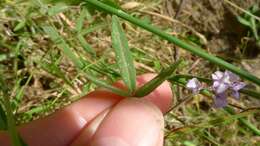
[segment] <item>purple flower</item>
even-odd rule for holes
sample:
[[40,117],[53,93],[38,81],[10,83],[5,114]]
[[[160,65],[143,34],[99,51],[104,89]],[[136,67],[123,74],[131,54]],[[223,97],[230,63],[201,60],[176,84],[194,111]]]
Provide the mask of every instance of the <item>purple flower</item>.
[[212,74],[213,83],[213,87],[212,85],[214,91],[215,91],[216,94],[219,94],[224,92],[229,88],[230,80],[229,82],[229,77],[225,71],[225,73],[218,71],[216,71],[216,72]]
[[214,107],[219,108],[225,107],[227,104],[227,99],[225,93],[221,93],[214,96]]
[[202,84],[199,82],[197,78],[193,78],[191,79],[190,79],[186,85],[187,88],[191,90],[193,90],[191,91],[195,94],[199,92],[202,88]]
[[246,84],[243,82],[241,82],[239,76],[229,71],[225,71],[224,73],[219,71],[216,71],[216,72],[212,74],[213,83],[212,87],[215,93],[216,94],[214,98],[216,107],[222,107],[226,105],[227,104],[226,97],[228,89],[230,91],[231,91],[233,97],[234,97],[237,99],[239,99],[239,90],[245,87]]

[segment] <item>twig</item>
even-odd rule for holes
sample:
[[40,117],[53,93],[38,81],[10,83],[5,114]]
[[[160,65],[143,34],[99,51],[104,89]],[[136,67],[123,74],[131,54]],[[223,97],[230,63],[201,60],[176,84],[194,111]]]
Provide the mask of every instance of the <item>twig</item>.
[[59,16],[61,18],[73,29],[75,28],[75,24],[68,19],[63,13],[60,13]]

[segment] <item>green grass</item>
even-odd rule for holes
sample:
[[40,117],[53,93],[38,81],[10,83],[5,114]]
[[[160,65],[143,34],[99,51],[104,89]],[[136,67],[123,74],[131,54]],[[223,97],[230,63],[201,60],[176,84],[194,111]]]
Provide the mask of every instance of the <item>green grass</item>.
[[[166,124],[165,146],[178,145],[192,146],[197,145],[257,145],[256,141],[259,134],[259,104],[257,104],[259,97],[259,87],[243,90],[243,98],[239,101],[230,100],[232,110],[216,109],[212,108],[211,92],[205,91],[196,96],[191,96],[183,86],[191,76],[195,76],[207,83],[211,73],[219,67],[215,64],[229,68],[257,84],[260,82],[252,75],[240,70],[241,66],[237,63],[235,67],[222,61],[216,63],[219,59],[207,57],[206,52],[196,54],[214,63],[212,64],[203,59],[192,71],[188,71],[194,62],[192,58],[197,58],[186,52],[181,52],[180,58],[184,58],[184,64],[177,67],[172,58],[172,45],[157,35],[170,38],[166,39],[171,42],[172,38],[163,32],[173,32],[171,24],[163,21],[155,16],[151,17],[137,11],[141,9],[151,10],[163,9],[162,1],[151,0],[137,1],[147,5],[148,9],[141,6],[129,11],[130,15],[137,16],[144,21],[132,18],[127,20],[136,24],[133,24],[106,13],[100,9],[96,11],[78,3],[73,5],[57,4],[47,4],[40,0],[32,1],[14,1],[0,0],[0,9],[4,12],[0,14],[0,72],[7,90],[6,95],[0,92],[0,103],[8,114],[7,119],[0,119],[0,128],[6,129],[8,125],[14,139],[19,146],[19,137],[16,133],[13,124],[19,124],[43,117],[66,105],[71,103],[100,86],[105,87],[118,94],[125,96],[130,96],[134,94],[138,96],[144,96],[150,92],[164,80],[169,79],[173,86],[177,86],[181,89],[179,94],[184,100],[174,100],[173,109],[165,117]],[[136,90],[134,79],[136,75],[152,72],[159,74],[156,78],[141,88]],[[196,53],[194,45],[202,46],[188,40],[193,36],[183,32],[181,37],[185,39],[184,43],[178,40],[177,44],[183,47],[191,47],[190,51]],[[124,81],[130,92],[115,88],[110,84],[120,79]],[[156,34],[150,33],[138,27],[140,25]],[[104,0],[112,8],[119,6]],[[161,30],[151,27],[150,24],[156,24]],[[179,76],[172,76],[176,69]],[[2,99],[9,97],[8,104]],[[127,14],[120,15],[113,13],[120,16],[128,18]],[[131,68],[127,68],[126,63],[130,63]],[[119,40],[115,34],[121,35]],[[4,114],[0,107],[0,115]],[[5,125],[6,120],[10,123]],[[11,117],[15,117],[14,122]]]

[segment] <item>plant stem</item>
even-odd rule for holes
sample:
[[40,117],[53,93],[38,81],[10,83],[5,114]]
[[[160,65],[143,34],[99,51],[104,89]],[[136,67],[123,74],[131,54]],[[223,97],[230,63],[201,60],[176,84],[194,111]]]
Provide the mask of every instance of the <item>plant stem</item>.
[[[243,118],[238,118],[239,122],[248,128],[253,132],[258,135],[260,134],[260,130],[254,125],[245,119]],[[174,80],[174,77],[170,79],[173,82],[175,82],[175,84],[184,85],[186,85],[187,81],[181,81],[176,78]],[[212,96],[212,95],[211,91],[207,90],[208,89],[204,89],[199,93],[204,95],[207,96]],[[225,109],[223,109],[229,113],[229,114],[234,115],[235,115],[235,113],[232,107],[225,107]]]
[[16,127],[15,120],[13,116],[12,109],[10,102],[7,98],[8,97],[7,92],[8,94],[8,88],[6,87],[4,82],[2,78],[0,76],[0,91],[1,89],[3,94],[4,95],[0,96],[0,100],[1,100],[4,106],[6,112],[7,124],[8,131],[11,138],[12,144],[14,146],[22,146],[22,142],[18,134]]
[[218,65],[235,73],[246,79],[255,83],[260,86],[260,79],[244,70],[242,70],[235,66],[215,56],[209,54],[201,48],[195,47],[173,36],[169,34],[164,32],[158,28],[147,23],[128,14],[124,12],[123,11],[110,6],[96,0],[85,0],[96,7],[100,8],[105,11],[112,14],[116,15],[146,30],[153,33],[170,42],[198,56]]
[[[247,120],[244,118],[238,118],[239,122],[246,126],[248,128],[257,135],[260,136],[260,130],[255,126]],[[234,110],[230,107],[225,107],[225,112],[226,110],[229,114],[234,115],[235,115],[235,114]]]

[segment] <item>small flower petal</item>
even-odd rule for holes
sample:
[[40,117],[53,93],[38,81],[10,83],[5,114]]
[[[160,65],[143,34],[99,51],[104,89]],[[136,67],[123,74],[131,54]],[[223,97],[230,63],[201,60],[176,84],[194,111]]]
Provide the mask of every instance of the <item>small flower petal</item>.
[[232,91],[232,96],[236,99],[238,100],[240,96],[240,93],[237,91]]
[[224,93],[229,87],[227,84],[220,82],[217,81],[213,83],[213,88],[216,94]]
[[229,71],[225,71],[224,75],[225,73],[225,76],[228,76],[229,80],[229,82],[233,83],[234,82],[238,82],[240,80],[239,76],[238,76],[235,74]]
[[218,94],[214,96],[214,107],[219,108],[225,107],[227,105],[227,101],[225,93],[220,93],[222,94]]
[[191,79],[190,79],[186,85],[187,88],[193,91],[193,93],[197,93],[202,89],[202,85],[201,84],[197,78],[193,78]]
[[236,82],[232,84],[232,89],[236,91],[238,91],[245,87],[247,85],[243,82]]
[[236,82],[232,84],[231,88],[233,91],[232,92],[232,96],[236,98],[234,99],[239,99],[240,93],[239,95],[239,90],[240,90],[246,86],[247,85],[243,82]]
[[220,80],[223,76],[224,75],[223,72],[219,71],[216,71],[216,72],[212,74],[212,79],[215,80]]
[[239,99],[239,90],[245,87],[246,84],[244,82],[240,82],[240,80],[239,76],[227,70],[225,72],[217,71],[213,74],[212,75],[213,83],[212,87],[215,93],[216,94],[214,98],[215,100],[215,106],[218,107],[223,107],[228,104],[227,103],[226,94],[230,93],[225,91],[231,91],[233,97],[237,99]]

